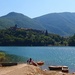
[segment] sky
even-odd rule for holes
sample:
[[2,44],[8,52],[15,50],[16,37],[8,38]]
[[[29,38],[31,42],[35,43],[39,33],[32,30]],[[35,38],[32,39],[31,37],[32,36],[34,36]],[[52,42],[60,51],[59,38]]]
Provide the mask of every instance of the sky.
[[10,12],[14,12],[21,13],[31,18],[37,17],[40,16],[51,13],[55,13],[66,12],[75,12],[75,0],[0,0],[0,16],[2,16],[8,14]]

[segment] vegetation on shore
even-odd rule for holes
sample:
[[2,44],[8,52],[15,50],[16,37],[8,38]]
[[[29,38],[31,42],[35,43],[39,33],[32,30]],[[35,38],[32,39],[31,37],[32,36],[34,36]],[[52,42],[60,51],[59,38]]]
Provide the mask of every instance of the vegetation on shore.
[[10,29],[6,29],[4,30],[0,30],[0,46],[75,46],[75,35],[71,37],[64,37],[54,34],[52,34],[48,33],[47,29],[44,33],[44,31],[42,31],[31,29],[14,29],[16,30]]
[[9,54],[3,51],[0,51],[0,62],[17,62],[21,63],[22,62],[26,62],[27,58],[21,57],[23,56],[18,56],[13,54]]

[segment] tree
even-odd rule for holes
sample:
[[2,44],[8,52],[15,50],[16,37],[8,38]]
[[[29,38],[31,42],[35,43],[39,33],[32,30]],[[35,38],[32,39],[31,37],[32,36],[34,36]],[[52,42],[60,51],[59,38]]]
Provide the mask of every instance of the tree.
[[45,35],[48,36],[48,31],[46,29]]
[[0,62],[3,62],[5,59],[5,53],[1,52],[0,53]]

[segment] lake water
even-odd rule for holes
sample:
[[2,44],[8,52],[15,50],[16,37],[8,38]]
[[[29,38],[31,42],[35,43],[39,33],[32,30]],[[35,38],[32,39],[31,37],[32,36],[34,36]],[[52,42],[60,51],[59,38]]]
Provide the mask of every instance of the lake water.
[[74,72],[75,70],[75,47],[0,47],[1,52],[2,51],[6,51],[7,53],[14,54],[25,57],[34,59],[36,61],[40,61],[41,60],[45,62],[45,65],[41,67],[44,68],[48,68],[48,66],[53,65],[65,65],[69,67],[70,71],[70,72]]

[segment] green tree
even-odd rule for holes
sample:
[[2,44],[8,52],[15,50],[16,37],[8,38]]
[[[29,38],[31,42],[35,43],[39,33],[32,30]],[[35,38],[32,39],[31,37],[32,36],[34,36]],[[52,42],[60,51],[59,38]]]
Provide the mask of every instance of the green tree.
[[5,59],[5,53],[1,52],[0,53],[0,62],[3,62]]
[[45,35],[48,36],[48,31],[46,29]]

